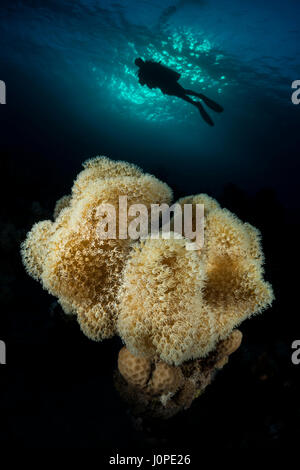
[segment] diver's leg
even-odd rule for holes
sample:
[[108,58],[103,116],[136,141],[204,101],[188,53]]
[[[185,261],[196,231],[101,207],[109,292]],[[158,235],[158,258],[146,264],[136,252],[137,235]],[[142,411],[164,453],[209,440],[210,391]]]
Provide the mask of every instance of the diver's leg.
[[189,89],[185,89],[185,94],[193,96],[196,96],[203,100],[204,103],[209,107],[216,112],[222,112],[224,108],[214,101],[210,99],[203,94],[195,92],[194,91]]
[[178,97],[192,104],[197,107],[202,117],[210,126],[214,126],[214,123],[208,114],[205,110],[200,102],[193,101],[192,99],[185,95],[180,95]]
[[189,89],[184,89],[185,94],[193,96],[201,97],[202,96],[201,94]]

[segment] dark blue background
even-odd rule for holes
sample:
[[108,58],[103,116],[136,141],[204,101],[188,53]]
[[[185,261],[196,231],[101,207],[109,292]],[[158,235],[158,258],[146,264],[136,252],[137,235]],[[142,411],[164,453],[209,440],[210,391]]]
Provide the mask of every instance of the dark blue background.
[[[296,263],[299,228],[299,187],[300,107],[291,103],[291,82],[300,78],[300,5],[297,0],[273,1],[204,0],[154,1],[31,1],[0,2],[0,77],[7,85],[7,104],[0,107],[1,171],[1,291],[0,338],[6,341],[8,365],[0,368],[2,442],[20,447],[97,447],[111,451],[113,447],[146,451],[153,448],[198,450],[200,441],[204,447],[268,447],[291,445],[296,438],[295,427],[300,416],[297,366],[291,365],[291,342],[299,336]],[[68,192],[83,160],[98,154],[133,162],[165,181],[174,189],[175,197],[207,191],[240,217],[261,229],[266,257],[266,277],[274,285],[276,301],[268,312],[243,324],[244,345],[203,396],[183,415],[140,432],[135,429],[113,386],[112,375],[120,345],[119,339],[96,344],[84,337],[76,324],[65,318],[55,301],[25,274],[19,258],[19,244],[35,221],[50,217],[56,200]],[[186,103],[164,96],[158,91],[151,93],[137,84],[134,62],[136,56],[159,59],[181,71],[183,85],[202,90],[225,107],[224,114],[215,117],[216,125],[211,129],[202,121],[197,111]]]

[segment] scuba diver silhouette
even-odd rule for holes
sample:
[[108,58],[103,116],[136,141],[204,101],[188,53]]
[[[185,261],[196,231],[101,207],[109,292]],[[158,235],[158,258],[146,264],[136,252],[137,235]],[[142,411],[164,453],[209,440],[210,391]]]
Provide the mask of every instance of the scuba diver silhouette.
[[197,107],[204,121],[211,126],[214,126],[214,123],[202,105],[200,101],[194,101],[187,95],[195,96],[199,98],[212,110],[219,113],[223,111],[223,109],[219,104],[208,98],[203,94],[195,92],[192,90],[183,88],[178,82],[181,75],[177,72],[163,65],[159,62],[149,61],[144,61],[140,58],[136,58],[135,65],[140,68],[137,73],[141,85],[146,85],[150,88],[160,88],[163,93],[168,95],[175,96],[188,102]]

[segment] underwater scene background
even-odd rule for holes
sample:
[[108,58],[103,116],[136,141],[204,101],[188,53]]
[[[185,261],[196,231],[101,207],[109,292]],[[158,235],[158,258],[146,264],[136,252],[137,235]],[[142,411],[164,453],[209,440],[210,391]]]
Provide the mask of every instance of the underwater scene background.
[[[297,438],[296,425],[300,418],[299,393],[299,368],[291,363],[291,343],[299,337],[296,262],[299,227],[299,205],[298,188],[300,136],[300,106],[291,104],[292,82],[300,78],[300,3],[296,0],[240,1],[236,0],[122,1],[14,1],[0,2],[0,79],[6,83],[7,104],[0,109],[1,163],[1,293],[0,338],[7,343],[7,365],[0,370],[1,443],[22,447],[93,447],[111,450],[196,449],[202,447],[269,447],[293,445]],[[50,217],[56,200],[68,192],[83,160],[98,155],[133,162],[174,188],[174,198],[204,192],[218,199],[222,205],[261,230],[266,261],[266,279],[273,284],[276,300],[271,309],[241,326],[245,340],[227,369],[221,372],[205,394],[184,414],[147,430],[133,425],[113,386],[112,375],[120,345],[118,338],[98,344],[86,339],[72,320],[64,316],[58,304],[25,273],[20,261],[19,245],[34,222]],[[185,102],[139,85],[134,62],[136,57],[158,61],[182,73],[180,84],[206,94],[224,107],[224,113],[214,116],[215,127],[210,128],[201,119],[196,109]]]

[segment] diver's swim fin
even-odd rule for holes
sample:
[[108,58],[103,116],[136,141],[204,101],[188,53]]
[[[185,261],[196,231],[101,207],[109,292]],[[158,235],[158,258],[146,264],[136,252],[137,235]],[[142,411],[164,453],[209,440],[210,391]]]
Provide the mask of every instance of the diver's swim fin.
[[210,108],[216,112],[223,112],[223,107],[214,101],[210,99],[201,93],[199,93],[189,89],[186,89],[185,92],[188,95],[196,96],[203,100],[204,103]]
[[204,95],[202,94],[197,95],[200,97],[207,106],[216,112],[223,112],[224,108],[220,105],[214,101],[208,98]]
[[208,125],[213,126],[214,126],[214,123],[200,102],[197,102],[196,105],[199,110],[202,117]]

